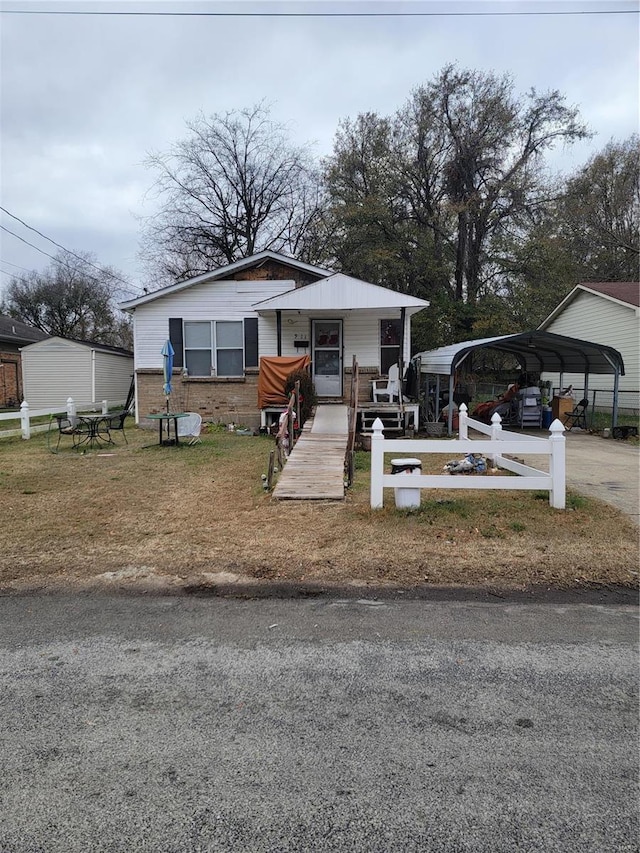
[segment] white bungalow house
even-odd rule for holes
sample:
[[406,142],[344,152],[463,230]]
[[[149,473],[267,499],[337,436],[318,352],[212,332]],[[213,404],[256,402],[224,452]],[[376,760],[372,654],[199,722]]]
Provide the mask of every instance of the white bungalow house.
[[428,302],[269,251],[265,251],[186,281],[176,283],[124,303],[119,307],[133,315],[137,419],[164,407],[161,348],[169,338],[175,351],[171,409],[194,411],[213,421],[242,423],[255,428],[261,423],[256,391],[261,356],[310,356],[313,380],[320,401],[342,401],[347,398],[352,360],[355,355],[361,372],[360,398],[370,399],[371,381],[385,375],[392,363],[408,363],[411,351],[411,316],[428,306]]
[[[640,406],[640,284],[636,282],[607,282],[597,283],[585,282],[577,285],[542,323],[538,329],[548,332],[585,339],[609,346],[619,351],[624,361],[624,374],[619,381],[619,407],[621,411],[637,411]],[[595,406],[611,407],[614,377],[603,375],[589,390],[590,405],[595,391]],[[556,388],[560,382],[565,386],[572,385],[579,398],[583,389],[584,379],[582,375],[565,371],[561,378],[557,373],[544,373],[543,378],[551,381]]]

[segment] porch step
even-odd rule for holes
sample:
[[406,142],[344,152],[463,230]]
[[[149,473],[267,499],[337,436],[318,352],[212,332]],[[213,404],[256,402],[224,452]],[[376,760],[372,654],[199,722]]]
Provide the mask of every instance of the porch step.
[[404,415],[398,410],[393,411],[391,410],[386,411],[382,410],[376,411],[371,410],[367,411],[363,410],[360,412],[361,418],[361,432],[366,434],[372,432],[374,421],[379,417],[383,424],[383,431],[386,433],[393,432],[404,433]]

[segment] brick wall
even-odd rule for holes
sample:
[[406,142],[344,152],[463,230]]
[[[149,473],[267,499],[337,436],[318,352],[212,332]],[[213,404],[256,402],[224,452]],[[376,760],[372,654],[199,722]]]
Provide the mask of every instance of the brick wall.
[[[257,402],[258,369],[247,371],[244,378],[236,379],[212,378],[183,378],[179,371],[174,371],[170,407],[171,411],[190,411],[199,413],[204,420],[226,424],[232,422],[256,429],[260,427],[260,415]],[[137,371],[138,407],[141,420],[147,414],[156,413],[165,409],[166,401],[162,390],[163,374],[161,370],[143,369]],[[365,368],[359,370],[359,402],[365,402],[371,399],[371,379],[380,376],[377,368]],[[351,375],[351,368],[345,369],[343,401],[348,404]]]
[[8,352],[0,351],[0,407],[18,407],[22,401],[21,360],[20,354],[15,352]]
[[[170,399],[170,409],[174,411],[185,411],[198,412],[206,421],[226,423],[234,422],[255,429],[260,426],[260,418],[257,406],[257,389],[258,369],[254,371],[247,371],[246,377],[239,379],[207,378],[183,378],[180,373],[175,373],[172,382],[172,393]],[[166,404],[162,388],[163,384],[163,375],[161,370],[137,370],[138,406],[141,420],[147,414],[156,413],[164,409]]]

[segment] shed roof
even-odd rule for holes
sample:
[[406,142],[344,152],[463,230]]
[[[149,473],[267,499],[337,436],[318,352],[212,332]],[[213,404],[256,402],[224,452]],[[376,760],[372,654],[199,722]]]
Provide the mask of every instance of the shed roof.
[[543,331],[536,330],[515,334],[461,342],[418,354],[421,361],[421,372],[449,375],[454,373],[475,350],[490,349],[516,356],[523,371],[532,373],[541,372],[607,374],[624,373],[624,365],[621,353],[609,346]]
[[73,348],[81,347],[93,350],[130,358],[134,355],[132,351],[124,348],[81,340],[64,338],[60,336],[51,336],[42,341],[38,341],[22,348],[22,350],[28,349],[30,350],[51,348],[49,347],[54,346],[59,348],[62,346],[69,346]]
[[341,273],[335,273],[316,282],[258,302],[253,307],[259,313],[265,310],[336,310],[340,311],[358,309],[408,309],[408,313],[415,313],[430,305],[427,301],[400,293]]

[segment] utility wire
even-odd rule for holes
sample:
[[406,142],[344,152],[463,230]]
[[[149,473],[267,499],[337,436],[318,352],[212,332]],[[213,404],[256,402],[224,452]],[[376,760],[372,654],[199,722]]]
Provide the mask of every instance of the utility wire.
[[27,272],[32,272],[29,269],[15,264],[4,259],[0,258],[0,262],[24,271]]
[[506,17],[549,16],[604,15],[638,14],[639,9],[611,10],[564,10],[506,11],[467,11],[463,12],[403,11],[362,12],[350,11],[337,12],[323,11],[314,12],[254,11],[212,12],[184,11],[134,11],[96,10],[43,10],[21,9],[0,9],[0,13],[20,15],[94,16],[141,17],[205,17],[230,18],[330,18],[437,17]]
[[71,255],[105,275],[105,274],[125,284],[130,287],[129,283],[117,275],[96,265],[60,244],[37,229],[31,226],[5,208],[0,205],[0,210],[30,230],[47,240],[58,248]]
[[[20,240],[27,245],[50,258],[55,262],[73,271],[73,267],[64,261],[46,252],[34,244],[26,240],[5,226],[0,225],[0,229],[10,234]],[[113,287],[116,291],[130,295],[133,289],[141,290],[142,289],[134,285],[130,285],[123,279],[118,279],[126,285],[126,289],[121,287]],[[85,273],[88,278],[100,284],[100,279],[90,274]],[[76,255],[82,262],[87,263],[81,257]],[[24,281],[20,276],[14,276],[17,278]],[[105,271],[98,269],[102,272]]]

